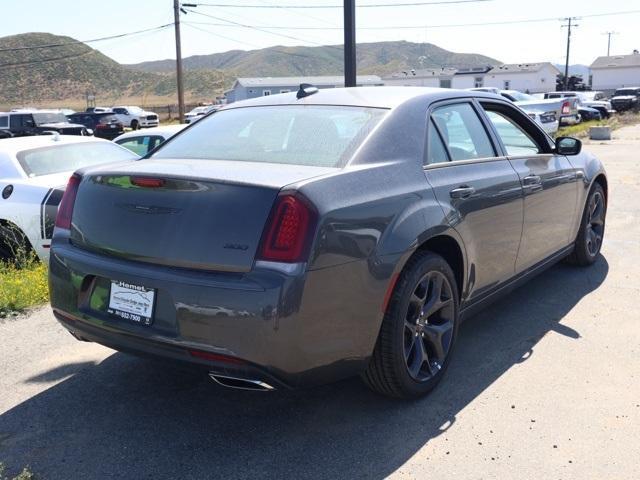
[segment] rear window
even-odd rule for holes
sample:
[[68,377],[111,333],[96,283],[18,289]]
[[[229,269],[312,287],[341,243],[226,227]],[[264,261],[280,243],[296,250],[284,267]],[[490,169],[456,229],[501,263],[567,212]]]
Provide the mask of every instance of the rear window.
[[344,165],[373,128],[377,125],[388,110],[384,109],[340,106],[300,105],[251,107],[223,110],[201,120],[186,131],[160,148],[152,158],[177,158],[226,160],[336,167]]
[[63,123],[67,122],[67,118],[63,113],[59,112],[34,112],[33,117],[37,125],[47,124],[52,123]]
[[18,161],[26,174],[30,177],[59,173],[67,171],[72,171],[89,166],[138,158],[132,153],[121,147],[109,142],[84,142],[75,144],[63,144],[22,151],[17,154]]
[[630,96],[639,95],[640,91],[635,89],[620,89],[616,90],[614,95],[617,96]]
[[98,117],[98,122],[102,124],[116,123],[119,121],[117,117],[113,115],[103,115]]

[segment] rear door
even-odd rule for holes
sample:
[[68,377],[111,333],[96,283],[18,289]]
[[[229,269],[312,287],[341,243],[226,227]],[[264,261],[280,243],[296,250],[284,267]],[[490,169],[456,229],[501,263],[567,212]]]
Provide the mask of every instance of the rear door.
[[524,195],[524,225],[522,239],[516,265],[517,272],[525,270],[567,246],[574,240],[570,238],[576,213],[578,192],[577,173],[569,161],[565,156],[554,154],[550,139],[525,115],[511,105],[481,100],[481,104],[501,144],[503,150],[516,171],[522,184]]
[[462,237],[466,251],[470,284],[469,291],[463,293],[465,299],[472,302],[513,276],[522,231],[523,217],[522,190],[518,176],[508,160],[498,154],[490,133],[482,122],[477,108],[472,101],[457,100],[453,102],[439,103],[430,109],[426,159],[424,171],[450,224]]

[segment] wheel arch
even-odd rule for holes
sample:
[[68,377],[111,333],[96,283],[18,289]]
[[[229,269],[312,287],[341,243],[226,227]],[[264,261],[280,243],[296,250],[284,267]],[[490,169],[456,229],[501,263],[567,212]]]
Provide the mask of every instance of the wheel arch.
[[592,186],[597,183],[601,186],[604,192],[605,196],[605,200],[608,204],[608,182],[606,177],[603,173],[599,173],[594,179],[592,183]]
[[[0,218],[0,231],[6,229],[10,229],[16,231],[27,243],[26,247],[29,252],[35,251],[34,246],[32,241],[24,230],[20,228],[17,224],[10,220],[2,218]],[[0,250],[3,250],[3,247],[5,247],[5,240],[4,235],[0,235]]]

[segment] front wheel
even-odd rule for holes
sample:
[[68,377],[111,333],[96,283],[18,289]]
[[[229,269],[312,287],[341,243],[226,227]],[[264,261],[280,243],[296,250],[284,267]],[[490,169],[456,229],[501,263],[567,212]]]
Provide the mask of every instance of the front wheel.
[[426,394],[439,383],[449,363],[458,328],[458,293],[454,275],[450,267],[442,257],[430,252],[419,252],[410,260],[398,279],[384,318],[371,361],[363,377],[370,388],[385,395],[403,398],[415,398]]
[[606,198],[601,184],[595,183],[590,191],[583,214],[577,237],[575,243],[574,250],[568,258],[569,263],[581,266],[587,266],[593,264],[600,252],[604,235],[606,214]]
[[138,130],[139,128],[139,122],[136,120],[132,120],[130,127],[134,130]]

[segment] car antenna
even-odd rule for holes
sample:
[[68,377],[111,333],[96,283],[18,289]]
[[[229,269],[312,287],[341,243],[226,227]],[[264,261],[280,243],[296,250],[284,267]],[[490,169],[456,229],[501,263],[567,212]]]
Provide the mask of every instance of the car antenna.
[[306,83],[301,83],[299,87],[299,89],[296,96],[298,99],[303,98],[309,96],[318,92],[318,88],[310,84]]

